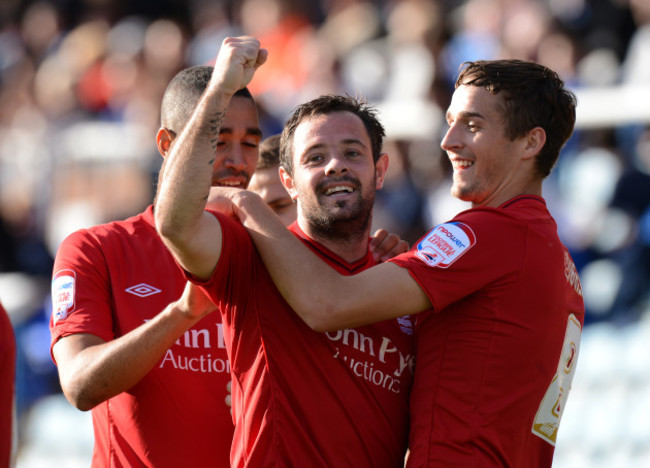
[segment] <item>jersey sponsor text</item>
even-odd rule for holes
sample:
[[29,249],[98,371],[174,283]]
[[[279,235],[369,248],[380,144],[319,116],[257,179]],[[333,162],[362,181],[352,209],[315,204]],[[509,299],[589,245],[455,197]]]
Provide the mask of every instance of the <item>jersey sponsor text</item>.
[[209,352],[198,356],[194,355],[188,356],[186,350],[189,349],[202,349],[209,350],[214,347],[224,349],[225,345],[223,337],[223,326],[219,323],[215,323],[217,335],[215,342],[211,341],[214,335],[214,331],[206,328],[188,330],[177,340],[172,348],[168,349],[160,364],[159,368],[170,367],[180,370],[204,373],[230,373],[230,364],[228,359],[217,358],[213,358]]
[[[334,358],[340,358],[349,365],[351,370],[359,377],[375,385],[396,393],[400,393],[402,374],[406,368],[412,374],[414,370],[414,356],[409,354],[405,355],[397,348],[389,338],[381,336],[381,342],[376,344],[373,338],[365,335],[354,329],[346,329],[333,332],[327,332],[326,335],[330,340],[352,348],[363,353],[378,359],[379,363],[384,364],[390,368],[382,370],[375,366],[376,362],[372,360],[362,360],[352,357],[341,351],[338,347]],[[394,369],[389,361],[393,362],[397,360]]]
[[228,359],[212,358],[211,354],[196,356],[192,357],[175,354],[173,349],[169,348],[166,353],[160,364],[160,369],[166,366],[170,366],[176,369],[204,373],[230,373],[230,365]]
[[565,249],[564,256],[565,278],[574,289],[578,295],[582,296],[582,291],[579,276],[576,268],[574,263],[571,258],[568,252]]

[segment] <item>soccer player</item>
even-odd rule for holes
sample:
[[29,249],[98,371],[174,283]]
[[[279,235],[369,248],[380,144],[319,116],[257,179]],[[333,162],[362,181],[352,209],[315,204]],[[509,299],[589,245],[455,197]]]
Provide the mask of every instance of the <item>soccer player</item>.
[[[95,443],[93,466],[227,466],[234,427],[226,401],[226,384],[230,381],[230,366],[225,349],[220,315],[212,312],[216,307],[200,294],[182,296],[187,281],[155,231],[152,205],[142,213],[129,219],[78,231],[69,236],[57,250],[53,276],[52,354],[58,368],[63,392],[72,404],[82,410],[92,409]],[[261,135],[255,103],[245,88],[231,100],[220,129],[219,163],[209,172],[212,185],[246,187],[255,167]],[[157,144],[161,155],[166,156],[189,118],[212,74],[212,67],[200,66],[181,71],[168,85],[161,106],[161,127],[157,135]]]
[[228,191],[231,205],[222,204],[224,212],[231,210],[247,226],[278,288],[300,316],[316,331],[338,330],[416,313],[417,342],[416,375],[411,401],[410,467],[485,466],[550,467],[558,429],[574,374],[584,316],[581,287],[574,263],[557,236],[557,228],[542,197],[542,182],[558,158],[560,149],[574,130],[576,100],[555,72],[537,64],[515,60],[468,62],[461,71],[446,117],[449,127],[441,143],[454,168],[452,195],[472,203],[472,207],[426,233],[410,252],[353,276],[344,277],[326,268],[282,228],[257,197],[246,191]]
[[[272,283],[246,231],[238,222],[215,212],[204,211],[211,182],[204,169],[213,165],[214,150],[220,143],[219,131],[227,105],[236,90],[246,85],[266,56],[254,37],[226,38],[217,59],[213,79],[180,137],[184,141],[169,153],[155,208],[157,230],[188,275],[209,295],[223,315],[224,333],[233,371],[233,415],[236,421],[232,466],[389,467],[402,466],[407,442],[409,393],[413,367],[412,328],[408,319],[386,321],[374,325],[327,334],[313,332],[288,306]],[[298,219],[289,230],[329,268],[347,276],[376,264],[369,250],[369,234],[375,190],[381,187],[389,162],[381,151],[384,130],[371,109],[352,99],[328,95],[298,107],[284,129],[290,129],[292,171],[284,178],[291,197],[297,199]]]

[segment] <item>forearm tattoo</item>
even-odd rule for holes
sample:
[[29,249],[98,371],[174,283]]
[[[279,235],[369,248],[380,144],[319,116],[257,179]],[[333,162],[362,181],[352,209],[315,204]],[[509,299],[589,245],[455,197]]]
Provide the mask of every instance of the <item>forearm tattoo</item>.
[[[217,112],[209,121],[209,131],[211,136],[210,143],[213,149],[216,151],[219,134],[220,129],[223,123],[225,116],[225,112]],[[210,162],[212,163],[215,161],[213,160]]]

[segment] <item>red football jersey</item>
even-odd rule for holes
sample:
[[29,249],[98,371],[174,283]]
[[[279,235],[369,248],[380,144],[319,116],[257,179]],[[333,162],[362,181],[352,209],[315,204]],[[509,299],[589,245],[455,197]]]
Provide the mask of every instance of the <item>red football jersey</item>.
[[[217,214],[224,234],[221,258],[212,278],[203,285],[223,314],[224,334],[231,358],[233,374],[233,415],[236,425],[231,463],[233,467],[285,466],[308,467],[394,467],[403,465],[408,429],[408,401],[412,378],[414,349],[412,324],[408,318],[383,322],[371,326],[326,333],[313,332],[289,307],[274,285],[248,234],[239,223]],[[350,265],[327,249],[313,242],[293,223],[291,230],[321,258],[342,274],[354,274],[375,264],[370,254]]]
[[[140,466],[170,467],[189,466],[228,466],[230,448],[234,429],[230,412],[224,401],[230,370],[222,335],[220,314],[214,313],[204,318],[184,334],[153,369],[134,387],[100,404],[92,410],[95,439],[93,466],[129,467]],[[152,206],[143,213],[129,219],[78,231],[67,238],[57,252],[52,283],[53,313],[51,322],[52,346],[61,338],[75,333],[90,333],[108,341],[128,333],[156,315],[182,294],[186,279],[155,231]]]
[[14,439],[13,429],[14,415],[15,389],[16,347],[14,334],[12,325],[6,312],[3,306],[0,303],[0,466],[11,466],[10,461],[12,458],[12,450]]
[[497,208],[476,208],[462,212],[450,222],[435,227],[421,239],[411,251],[391,261],[407,269],[431,299],[433,310],[417,315],[416,331],[417,341],[416,377],[411,400],[411,425],[409,466],[447,467],[451,466],[550,467],[558,428],[574,374],[584,315],[581,287],[573,261],[557,236],[557,228],[542,198],[522,195]]

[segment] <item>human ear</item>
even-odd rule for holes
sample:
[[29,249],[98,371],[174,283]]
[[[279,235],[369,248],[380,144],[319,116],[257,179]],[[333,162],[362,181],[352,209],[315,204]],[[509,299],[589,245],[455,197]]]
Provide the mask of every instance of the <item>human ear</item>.
[[163,158],[166,156],[169,151],[172,142],[174,138],[173,132],[170,131],[164,128],[160,128],[157,133],[156,138],[156,144],[159,152]]
[[536,127],[530,130],[525,138],[524,153],[524,159],[528,159],[533,158],[537,156],[544,146],[546,141],[546,133],[544,129],[540,127]]
[[378,190],[383,187],[384,181],[389,165],[389,158],[386,153],[382,153],[377,161],[375,165],[376,175],[376,184],[375,189]]
[[280,179],[283,185],[289,194],[292,200],[296,200],[298,197],[298,195],[293,182],[292,178],[282,166],[278,168]]

